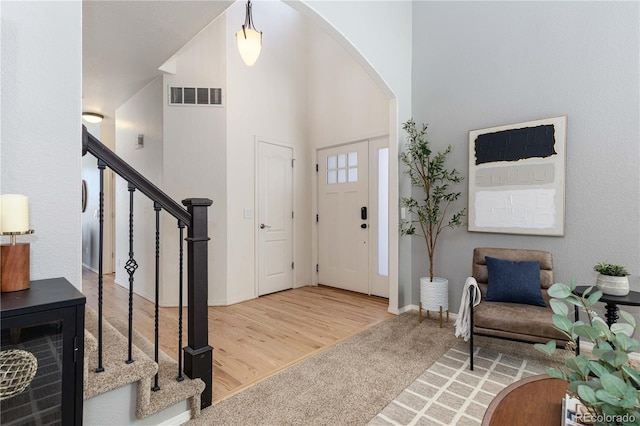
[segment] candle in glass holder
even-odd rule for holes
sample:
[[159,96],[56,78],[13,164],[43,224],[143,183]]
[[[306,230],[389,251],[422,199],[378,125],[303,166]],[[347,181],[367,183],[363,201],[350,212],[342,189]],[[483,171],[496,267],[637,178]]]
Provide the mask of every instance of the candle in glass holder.
[[4,194],[0,196],[0,233],[19,232],[24,232],[29,231],[29,221],[28,200],[27,196],[19,194]]
[[0,246],[0,292],[7,292],[19,291],[28,289],[30,285],[30,243],[16,244],[16,234],[30,233],[29,223],[28,199],[25,195],[15,194],[2,194],[0,197],[0,234],[11,234],[11,244],[4,244]]

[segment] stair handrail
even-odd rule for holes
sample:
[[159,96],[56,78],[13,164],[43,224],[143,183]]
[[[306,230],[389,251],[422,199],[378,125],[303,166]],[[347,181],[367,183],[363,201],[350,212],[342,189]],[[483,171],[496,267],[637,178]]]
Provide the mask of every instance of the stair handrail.
[[[188,304],[187,317],[188,333],[187,346],[183,348],[184,354],[184,372],[191,378],[200,378],[206,386],[200,397],[201,409],[211,405],[213,397],[212,386],[213,382],[212,373],[213,349],[208,343],[208,251],[207,244],[209,240],[207,210],[212,204],[212,200],[205,198],[188,198],[182,201],[184,208],[137,171],[105,145],[87,131],[86,126],[82,125],[82,156],[88,152],[98,159],[98,168],[102,170],[107,166],[129,183],[129,191],[139,190],[155,203],[153,207],[159,206],[178,220],[178,228],[187,227],[187,249],[188,259],[187,270]],[[100,260],[99,273],[99,300],[102,300],[102,260]],[[102,188],[101,190],[100,236],[102,241]],[[102,307],[99,301],[99,327],[101,330]],[[156,328],[157,322],[158,299],[156,291]],[[132,295],[130,286],[130,319],[131,317]],[[102,259],[102,248],[100,248],[99,258]],[[158,223],[156,219],[156,234],[158,231]],[[182,284],[180,284],[180,295],[182,293]],[[183,277],[181,272],[180,283]],[[182,379],[180,373],[178,379]],[[95,371],[104,370],[100,368]],[[181,232],[181,242],[183,237]]]
[[189,212],[117,155],[110,149],[91,134],[87,130],[86,126],[82,125],[82,154],[83,156],[88,152],[104,162],[109,168],[128,182],[134,185],[136,189],[140,191],[152,200],[160,204],[160,206],[174,217],[189,226],[191,222],[191,216]]

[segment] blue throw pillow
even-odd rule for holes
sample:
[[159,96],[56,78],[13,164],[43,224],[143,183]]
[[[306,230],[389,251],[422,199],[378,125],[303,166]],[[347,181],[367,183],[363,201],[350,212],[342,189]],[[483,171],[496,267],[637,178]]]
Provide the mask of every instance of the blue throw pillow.
[[541,291],[540,282],[540,265],[538,261],[513,261],[495,258],[487,256],[485,258],[488,270],[488,288],[486,300],[488,301],[518,303],[546,307]]

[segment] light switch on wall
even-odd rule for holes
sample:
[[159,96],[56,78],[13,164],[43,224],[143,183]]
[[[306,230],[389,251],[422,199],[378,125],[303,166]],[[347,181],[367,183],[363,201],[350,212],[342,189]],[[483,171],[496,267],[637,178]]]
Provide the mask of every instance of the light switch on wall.
[[400,216],[401,220],[405,220],[406,218],[406,208],[404,207],[402,207],[400,211]]
[[252,209],[248,208],[245,208],[243,212],[243,215],[244,219],[251,219],[253,218],[253,214]]

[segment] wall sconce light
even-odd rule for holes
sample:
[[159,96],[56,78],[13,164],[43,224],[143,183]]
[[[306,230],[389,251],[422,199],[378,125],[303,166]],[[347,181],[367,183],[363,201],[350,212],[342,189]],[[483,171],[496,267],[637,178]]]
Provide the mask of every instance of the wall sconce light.
[[254,29],[252,15],[251,0],[247,0],[245,22],[241,29],[236,34],[236,40],[241,57],[247,66],[253,66],[260,54],[262,42],[262,33]]
[[104,116],[100,114],[91,112],[83,112],[82,114],[82,118],[86,121],[90,123],[96,124],[101,122],[103,120]]

